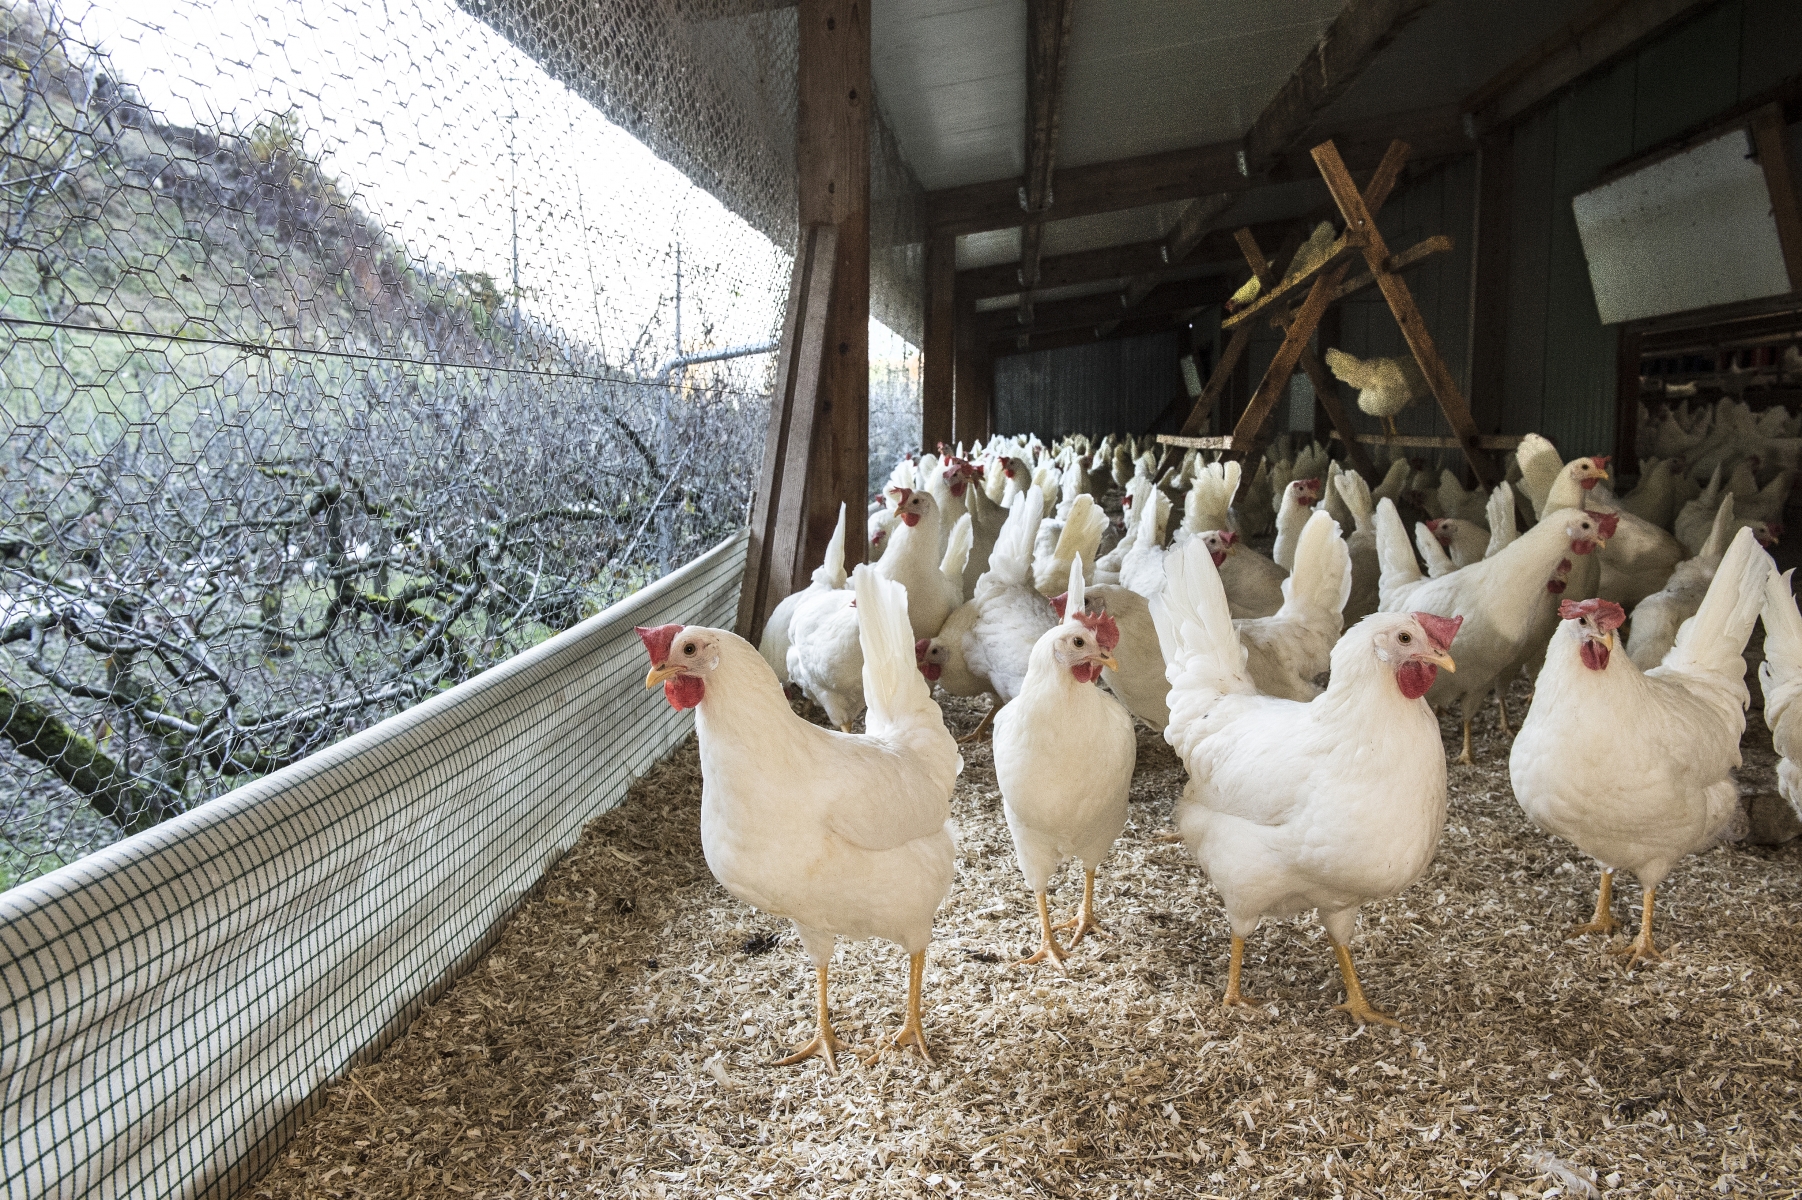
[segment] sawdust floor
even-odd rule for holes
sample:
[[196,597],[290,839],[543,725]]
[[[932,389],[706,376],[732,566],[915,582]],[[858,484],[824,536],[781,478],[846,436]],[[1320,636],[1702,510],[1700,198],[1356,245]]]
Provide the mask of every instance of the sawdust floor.
[[[258,1197],[901,1196],[1538,1196],[1603,1194],[1796,1196],[1802,1184],[1802,848],[1725,847],[1682,863],[1659,898],[1657,932],[1671,959],[1627,975],[1596,939],[1563,940],[1592,907],[1596,873],[1574,850],[1531,829],[1508,792],[1504,738],[1479,738],[1480,766],[1453,769],[1449,824],[1432,872],[1397,901],[1368,905],[1354,951],[1373,1003],[1403,1018],[1412,1031],[1362,1030],[1330,1010],[1340,991],[1324,934],[1308,920],[1266,924],[1247,946],[1246,990],[1268,1004],[1261,1016],[1218,1009],[1229,945],[1218,898],[1179,846],[1160,843],[1183,773],[1162,740],[1143,730],[1130,822],[1098,886],[1098,909],[1110,935],[1079,946],[1068,971],[1007,969],[1034,941],[1030,899],[1014,867],[987,745],[969,746],[954,808],[963,834],[959,881],[941,914],[927,972],[927,1026],[939,1064],[889,1057],[873,1068],[768,1065],[812,1033],[812,974],[789,926],[735,902],[708,874],[698,841],[699,771],[691,742],[638,783],[624,805],[594,822],[479,964],[382,1055],[342,1083],[248,1194]],[[906,961],[895,946],[843,945],[833,971],[839,1034],[867,1052],[900,1024]],[[1770,787],[1769,737],[1753,716],[1747,788]],[[1067,871],[1053,884],[1059,917],[1072,910],[1081,881]],[[970,729],[981,704],[948,703],[953,726]],[[1626,883],[1616,913],[1633,916],[1638,888]],[[1577,1173],[1561,1182],[1542,1154]]]

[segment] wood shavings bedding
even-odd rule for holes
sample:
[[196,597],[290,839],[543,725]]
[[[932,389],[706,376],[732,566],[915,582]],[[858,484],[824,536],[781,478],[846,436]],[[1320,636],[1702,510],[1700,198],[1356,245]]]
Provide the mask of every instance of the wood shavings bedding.
[[[1266,1011],[1221,1011],[1229,938],[1217,897],[1179,845],[1160,842],[1184,776],[1162,739],[1142,728],[1129,826],[1098,880],[1097,910],[1107,935],[1084,940],[1068,971],[1008,969],[1036,941],[1032,902],[1014,864],[986,743],[970,745],[953,807],[962,832],[959,880],[940,915],[927,973],[927,1027],[939,1064],[888,1056],[875,1068],[767,1065],[812,1034],[812,973],[788,924],[747,909],[712,881],[698,845],[699,767],[691,741],[638,783],[623,806],[593,822],[484,958],[376,1061],[347,1077],[247,1194],[258,1197],[1169,1196],[1474,1196],[1502,1200],[1582,1194],[1574,1178],[1606,1195],[1802,1195],[1802,847],[1728,846],[1682,862],[1659,897],[1658,929],[1671,961],[1626,975],[1596,937],[1564,940],[1594,905],[1594,865],[1528,825],[1508,790],[1505,737],[1479,729],[1477,767],[1452,767],[1449,825],[1431,873],[1396,901],[1368,905],[1353,948],[1371,1000],[1411,1030],[1361,1029],[1329,1009],[1340,989],[1324,933],[1308,919],[1265,924],[1247,944],[1246,987]],[[907,960],[898,947],[842,943],[832,978],[839,1035],[866,1053],[900,1025]],[[1769,735],[1752,719],[1743,785],[1770,790]],[[1082,876],[1069,866],[1052,885],[1057,918],[1075,910]],[[973,728],[985,701],[946,702],[954,728]],[[1638,889],[1623,878],[1616,911],[1629,915]]]

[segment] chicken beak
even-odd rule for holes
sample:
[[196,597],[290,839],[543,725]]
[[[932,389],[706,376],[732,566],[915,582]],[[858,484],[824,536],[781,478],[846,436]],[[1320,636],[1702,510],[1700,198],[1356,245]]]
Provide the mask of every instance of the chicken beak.
[[667,663],[654,666],[646,677],[645,688],[649,689],[658,686],[667,680],[680,674],[680,665]]
[[1096,661],[1104,668],[1108,670],[1118,672],[1120,668],[1116,658],[1111,654]]
[[1611,630],[1606,633],[1602,640],[1605,647],[1611,655],[1615,647],[1615,641],[1614,632]]
[[1456,673],[1456,663],[1448,653],[1442,652],[1436,655],[1425,658],[1428,662],[1451,673]]

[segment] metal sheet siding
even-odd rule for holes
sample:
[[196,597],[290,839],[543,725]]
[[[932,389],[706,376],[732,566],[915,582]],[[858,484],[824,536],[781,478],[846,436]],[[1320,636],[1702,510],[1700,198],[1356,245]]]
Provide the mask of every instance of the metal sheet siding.
[[1077,433],[1100,436],[1113,431],[1140,433],[1147,431],[1177,396],[1185,394],[1179,361],[1186,338],[1186,332],[1174,328],[1170,332],[1002,357],[995,364],[995,430],[1002,434],[1035,433],[1045,438]]

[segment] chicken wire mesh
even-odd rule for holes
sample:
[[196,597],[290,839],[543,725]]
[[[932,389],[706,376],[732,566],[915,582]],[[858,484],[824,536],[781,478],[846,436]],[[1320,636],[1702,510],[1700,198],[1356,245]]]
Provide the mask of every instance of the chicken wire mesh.
[[[62,7],[0,0],[0,822],[0,888],[52,868],[291,762],[518,652],[688,560],[743,524],[758,463],[793,239],[793,10],[726,19],[692,3],[458,6],[446,0],[314,0],[221,7],[196,0],[80,0]],[[906,336],[918,310],[918,191],[890,140],[877,142],[877,308]],[[874,373],[877,442],[918,440],[918,355],[897,335]]]

